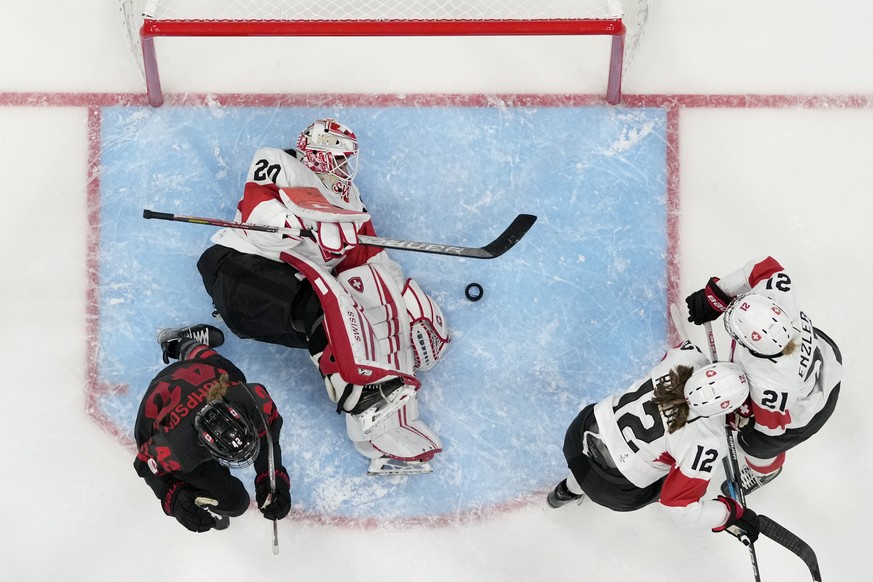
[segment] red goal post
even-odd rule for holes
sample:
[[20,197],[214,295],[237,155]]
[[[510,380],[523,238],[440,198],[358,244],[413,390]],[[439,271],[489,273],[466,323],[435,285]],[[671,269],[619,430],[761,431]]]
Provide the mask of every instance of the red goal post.
[[301,0],[120,0],[123,17],[133,51],[141,53],[149,105],[159,106],[164,102],[154,40],[159,37],[223,37],[270,36],[276,37],[499,36],[601,35],[611,37],[606,99],[611,105],[621,102],[622,75],[639,40],[648,16],[650,0],[542,0],[533,3],[516,0],[323,0],[316,2]]

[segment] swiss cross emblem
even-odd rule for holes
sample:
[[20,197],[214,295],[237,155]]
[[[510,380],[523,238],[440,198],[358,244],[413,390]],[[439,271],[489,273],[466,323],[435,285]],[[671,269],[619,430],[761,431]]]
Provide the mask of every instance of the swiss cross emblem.
[[720,404],[720,406],[722,409],[726,409],[730,407],[730,401],[726,400]]
[[751,335],[751,339],[754,341],[758,341],[760,340],[762,336],[757,331],[753,331]]
[[363,293],[364,286],[361,278],[356,276],[349,279],[348,284],[359,293]]
[[705,375],[709,378],[710,378],[716,375],[717,373],[715,370],[711,369],[709,370],[707,370]]

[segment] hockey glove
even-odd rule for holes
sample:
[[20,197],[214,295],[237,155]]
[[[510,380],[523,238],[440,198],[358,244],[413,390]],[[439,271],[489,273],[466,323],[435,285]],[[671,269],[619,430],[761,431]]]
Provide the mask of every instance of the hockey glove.
[[743,404],[735,410],[727,415],[727,422],[731,429],[738,432],[745,433],[753,429],[755,425],[755,420],[752,408],[752,403],[751,398],[747,398]]
[[725,293],[717,284],[718,278],[712,276],[704,288],[693,293],[686,298],[686,302],[689,314],[688,321],[698,325],[717,319],[727,308],[733,298]]
[[181,482],[175,482],[164,496],[163,508],[167,515],[172,515],[183,526],[190,531],[200,533],[212,529],[216,524],[215,518],[207,511],[196,504],[195,500],[199,495],[197,491],[187,483]]
[[716,533],[726,531],[738,539],[747,546],[756,541],[759,535],[759,530],[758,515],[752,510],[742,506],[737,500],[724,496],[718,496],[717,500],[725,504],[728,510],[729,515],[725,523],[721,526],[712,529]]
[[290,478],[284,467],[278,467],[275,472],[275,493],[271,491],[269,472],[260,473],[255,480],[256,499],[259,509],[265,518],[272,520],[283,519],[289,512],[291,507]]

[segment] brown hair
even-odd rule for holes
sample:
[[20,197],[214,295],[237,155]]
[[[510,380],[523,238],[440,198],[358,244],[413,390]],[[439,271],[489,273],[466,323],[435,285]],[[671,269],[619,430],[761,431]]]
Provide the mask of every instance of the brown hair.
[[693,373],[693,368],[681,365],[670,370],[669,374],[660,377],[655,380],[654,394],[652,401],[657,405],[668,421],[668,432],[672,433],[685,425],[689,415],[689,408],[684,395],[684,386]]
[[207,397],[207,401],[212,401],[221,399],[225,396],[226,392],[230,385],[229,377],[227,373],[222,373],[214,385],[210,387]]
[[783,349],[781,353],[783,355],[789,355],[796,351],[800,344],[800,340],[796,338],[788,343]]

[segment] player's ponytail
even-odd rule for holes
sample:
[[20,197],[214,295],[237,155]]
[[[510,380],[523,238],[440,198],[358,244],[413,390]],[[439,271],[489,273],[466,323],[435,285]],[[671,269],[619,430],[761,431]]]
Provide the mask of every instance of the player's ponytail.
[[693,368],[686,366],[678,366],[669,372],[669,374],[657,379],[652,400],[659,408],[666,418],[668,423],[668,432],[672,433],[686,425],[690,411],[684,395],[684,385],[693,373]]
[[210,389],[207,396],[207,401],[211,401],[223,399],[230,384],[228,373],[222,373],[216,382]]

